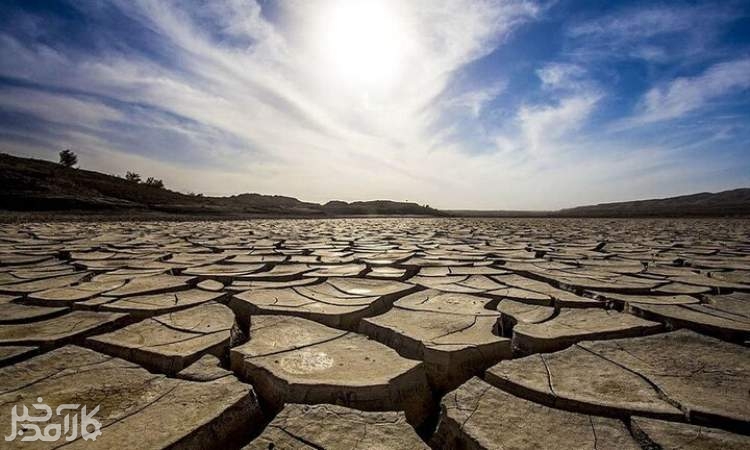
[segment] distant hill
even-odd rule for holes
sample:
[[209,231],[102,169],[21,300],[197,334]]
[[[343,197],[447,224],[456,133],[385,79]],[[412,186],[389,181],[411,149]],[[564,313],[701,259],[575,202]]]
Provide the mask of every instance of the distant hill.
[[441,211],[414,203],[384,200],[347,202],[331,201],[322,205],[283,196],[248,193],[224,197],[215,197],[186,194],[129,181],[119,177],[81,169],[70,169],[53,162],[12,156],[0,153],[0,212],[25,212],[38,217],[42,213],[51,218],[61,214],[130,217],[150,217],[174,216],[234,218],[255,217],[331,217],[368,215],[405,216],[517,217],[654,217],[695,216],[750,216],[750,187],[715,193],[703,193],[669,198],[589,205],[555,211],[487,211],[465,210]]
[[319,217],[349,215],[440,215],[439,211],[413,203],[385,201],[381,200],[349,203],[334,200],[324,205],[302,201],[291,197],[250,193],[224,197],[214,197],[185,194],[129,181],[119,177],[88,170],[66,168],[53,162],[12,156],[0,153],[0,210],[44,213],[79,212],[87,214],[148,215],[166,214],[170,215],[238,217],[267,216]]
[[[410,215],[418,208],[430,210],[428,207],[421,207],[415,203],[403,202],[397,202],[386,200],[376,200],[374,201],[358,201],[349,203],[341,201],[330,201],[323,205],[323,210],[333,215],[348,215],[359,214],[382,215],[389,215],[393,214],[400,215]],[[437,213],[437,210],[431,210]]]
[[553,211],[514,211],[492,210],[488,211],[474,210],[457,210],[443,211],[453,216],[470,217],[615,217],[678,217],[701,216],[750,216],[750,188],[742,188],[716,193],[702,193],[668,198],[608,203],[570,208]]
[[721,216],[750,215],[750,188],[742,188],[715,193],[701,193],[668,198],[609,203],[578,207],[557,211],[555,215],[574,217],[621,217],[676,216]]

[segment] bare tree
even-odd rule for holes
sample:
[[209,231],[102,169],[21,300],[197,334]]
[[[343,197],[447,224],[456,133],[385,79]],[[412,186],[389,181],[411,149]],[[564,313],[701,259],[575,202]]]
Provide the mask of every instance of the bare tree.
[[125,180],[136,183],[140,183],[141,182],[141,178],[139,174],[137,173],[128,171],[125,176]]
[[76,165],[78,161],[77,155],[69,149],[65,149],[59,153],[59,163],[66,167],[72,167]]

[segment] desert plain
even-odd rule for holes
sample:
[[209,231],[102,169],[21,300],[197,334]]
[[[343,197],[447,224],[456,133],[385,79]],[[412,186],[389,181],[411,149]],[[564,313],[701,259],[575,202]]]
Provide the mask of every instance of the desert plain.
[[355,219],[170,222],[59,222],[0,225],[0,427],[9,433],[12,405],[30,405],[41,398],[52,407],[72,403],[97,406],[101,432],[95,439],[47,443],[3,442],[3,448],[58,448],[432,449],[748,449],[750,440],[750,219],[575,219],[375,218]]

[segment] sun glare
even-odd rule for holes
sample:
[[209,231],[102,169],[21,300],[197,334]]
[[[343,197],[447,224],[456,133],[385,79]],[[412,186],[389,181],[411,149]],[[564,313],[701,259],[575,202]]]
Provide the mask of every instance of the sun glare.
[[385,87],[395,80],[401,69],[409,40],[404,22],[395,4],[381,0],[335,0],[321,13],[318,31],[319,35],[319,47],[324,70],[348,83],[359,86],[376,87]]

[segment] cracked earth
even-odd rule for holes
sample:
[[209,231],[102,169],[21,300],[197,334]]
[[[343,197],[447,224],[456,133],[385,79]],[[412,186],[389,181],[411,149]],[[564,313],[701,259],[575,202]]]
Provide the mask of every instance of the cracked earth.
[[428,449],[748,449],[750,438],[750,220],[383,219],[334,219],[221,222],[60,223],[3,225],[0,229],[0,426],[9,433],[12,405],[31,405],[39,396],[54,409],[67,402],[98,406],[102,433],[96,440],[49,443],[4,442],[3,448],[65,448]]

